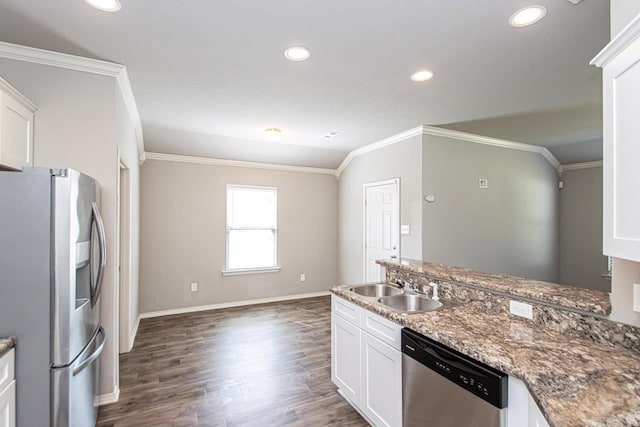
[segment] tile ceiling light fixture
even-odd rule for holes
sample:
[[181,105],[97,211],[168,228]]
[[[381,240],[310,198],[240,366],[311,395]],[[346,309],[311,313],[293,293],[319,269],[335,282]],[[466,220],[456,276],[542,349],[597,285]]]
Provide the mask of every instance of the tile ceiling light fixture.
[[307,60],[310,56],[310,50],[304,47],[300,46],[293,46],[288,48],[284,52],[284,56],[288,59],[292,61],[299,62]]
[[268,139],[274,141],[280,139],[280,138],[282,134],[282,129],[274,127],[270,127],[272,128],[266,128],[264,132],[267,136]]
[[434,76],[433,72],[432,72],[428,70],[421,70],[411,74],[410,78],[415,82],[422,82],[430,80]]
[[509,24],[514,27],[523,27],[531,25],[539,21],[546,15],[547,10],[544,6],[536,5],[528,6],[517,11],[509,18]]
[[121,6],[118,0],[85,0],[86,3],[95,8],[103,11],[110,12],[116,12],[120,10]]

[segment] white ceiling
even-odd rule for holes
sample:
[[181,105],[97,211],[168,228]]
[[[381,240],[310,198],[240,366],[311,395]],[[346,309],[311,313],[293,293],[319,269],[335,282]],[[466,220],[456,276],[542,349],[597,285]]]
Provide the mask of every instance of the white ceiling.
[[[575,6],[563,0],[401,0],[345,0],[341,1],[277,0],[121,0],[123,10],[113,14],[97,11],[80,0],[2,0],[0,7],[0,40],[126,64],[143,123],[146,151],[335,168],[348,151],[421,124],[436,125],[551,147],[602,138],[600,71],[587,63],[609,40],[609,0],[585,0]],[[531,27],[516,29],[506,24],[513,11],[533,3],[547,6],[547,17]],[[294,63],[284,59],[283,50],[290,45],[306,45],[313,54],[307,62]],[[407,77],[420,68],[430,68],[436,76],[427,83],[414,83]],[[278,143],[268,142],[258,130],[274,126],[281,127],[285,133]],[[329,140],[322,136],[333,130],[340,134]]]

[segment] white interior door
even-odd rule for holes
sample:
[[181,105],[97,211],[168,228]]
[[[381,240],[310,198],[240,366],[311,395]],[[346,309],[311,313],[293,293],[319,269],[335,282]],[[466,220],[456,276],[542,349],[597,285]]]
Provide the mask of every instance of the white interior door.
[[364,185],[364,279],[366,283],[377,282],[384,280],[384,268],[374,262],[378,259],[398,259],[400,255],[399,246],[399,178],[390,180],[372,183]]

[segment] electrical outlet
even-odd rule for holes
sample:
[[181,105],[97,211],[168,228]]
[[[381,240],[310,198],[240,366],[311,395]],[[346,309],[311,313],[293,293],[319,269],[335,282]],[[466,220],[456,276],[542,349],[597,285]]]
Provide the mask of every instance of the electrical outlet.
[[640,312],[640,284],[633,284],[633,310],[636,312]]
[[192,283],[191,284],[191,291],[194,292],[198,291],[198,283],[194,282]]
[[517,316],[523,317],[529,319],[533,319],[533,314],[532,305],[522,302],[510,300],[510,313]]
[[303,274],[300,274],[300,282],[304,282],[306,280],[306,276],[303,272]]

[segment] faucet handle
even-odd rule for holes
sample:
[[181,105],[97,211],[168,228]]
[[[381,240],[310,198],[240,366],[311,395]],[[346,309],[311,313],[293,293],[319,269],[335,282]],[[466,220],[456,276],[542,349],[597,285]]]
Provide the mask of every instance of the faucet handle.
[[434,282],[430,282],[429,285],[429,286],[433,288],[433,292],[432,297],[433,300],[439,300],[438,291],[438,284]]

